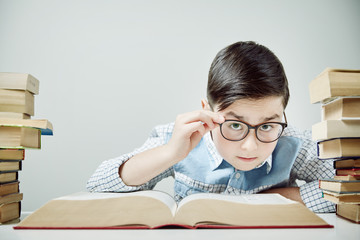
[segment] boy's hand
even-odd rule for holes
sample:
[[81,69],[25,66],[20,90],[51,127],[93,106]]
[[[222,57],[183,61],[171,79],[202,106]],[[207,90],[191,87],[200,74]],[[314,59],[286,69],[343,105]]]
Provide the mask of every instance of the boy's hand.
[[215,113],[211,111],[204,110],[200,110],[179,115],[176,119],[172,137],[167,145],[170,149],[174,155],[176,162],[180,161],[186,157],[193,148],[195,148],[205,134],[219,126],[219,124],[224,123],[225,119],[222,115]]

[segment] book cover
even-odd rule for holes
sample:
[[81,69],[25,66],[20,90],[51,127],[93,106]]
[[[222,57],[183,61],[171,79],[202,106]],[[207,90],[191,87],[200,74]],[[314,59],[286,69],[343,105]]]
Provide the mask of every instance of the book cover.
[[277,194],[226,195],[202,193],[190,195],[177,204],[171,196],[165,193],[157,191],[141,191],[130,193],[80,193],[51,200],[19,223],[14,229],[96,229],[123,228],[127,229],[138,228],[154,229],[169,226],[178,226],[186,228],[289,228],[297,227],[302,228],[308,227],[313,228],[333,227],[301,204],[285,198]]

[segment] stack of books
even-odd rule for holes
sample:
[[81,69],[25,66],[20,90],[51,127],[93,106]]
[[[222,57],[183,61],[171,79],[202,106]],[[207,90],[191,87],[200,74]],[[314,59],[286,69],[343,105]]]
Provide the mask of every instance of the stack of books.
[[14,73],[0,73],[0,223],[2,223],[19,218],[21,210],[21,202],[23,195],[20,191],[19,187],[18,174],[22,169],[22,162],[25,156],[25,149],[41,149],[41,135],[52,135],[52,124],[47,120],[37,120],[31,119],[34,114],[34,96],[39,93],[39,81],[30,74]]
[[331,69],[327,68],[309,84],[311,103],[320,103],[322,108],[322,121],[312,126],[312,134],[313,140],[317,141],[318,151],[318,158],[324,160],[333,160],[333,164],[335,171],[335,177],[332,179],[323,179],[319,180],[319,186],[323,193],[323,198],[337,204],[336,211],[338,215],[355,222],[360,223],[360,70]]

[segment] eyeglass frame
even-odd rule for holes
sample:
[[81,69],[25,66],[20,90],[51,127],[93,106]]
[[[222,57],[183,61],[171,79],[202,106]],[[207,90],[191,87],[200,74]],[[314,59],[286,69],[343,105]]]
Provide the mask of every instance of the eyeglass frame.
[[[235,142],[236,141],[240,141],[244,139],[248,136],[251,129],[254,129],[256,138],[261,142],[266,143],[270,143],[274,142],[280,138],[283,132],[288,125],[286,115],[284,111],[283,116],[284,114],[285,123],[283,122],[264,122],[256,125],[252,125],[246,122],[238,120],[233,120],[229,119],[224,121],[223,123],[219,124],[220,126],[220,132],[224,139]],[[244,137],[239,140],[232,140],[225,137],[222,130],[222,125],[226,122],[230,122],[230,121],[243,123],[244,124],[248,127],[247,132],[244,136]],[[272,123],[280,124],[282,126],[282,130],[279,135],[275,140],[271,141],[263,141],[259,139],[257,132],[258,128],[262,125],[267,124],[267,123],[271,124]]]

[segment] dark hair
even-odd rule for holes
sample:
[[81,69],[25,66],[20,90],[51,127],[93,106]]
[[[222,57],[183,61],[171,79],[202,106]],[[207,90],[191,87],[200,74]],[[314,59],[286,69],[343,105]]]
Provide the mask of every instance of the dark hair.
[[228,107],[237,100],[246,98],[251,99],[259,99],[271,96],[282,96],[284,109],[289,101],[289,92],[287,79],[282,65],[279,59],[267,48],[254,42],[237,42],[223,49],[218,53],[213,61],[209,71],[207,91],[207,96],[209,103],[212,108],[218,104],[218,110],[223,110]]

